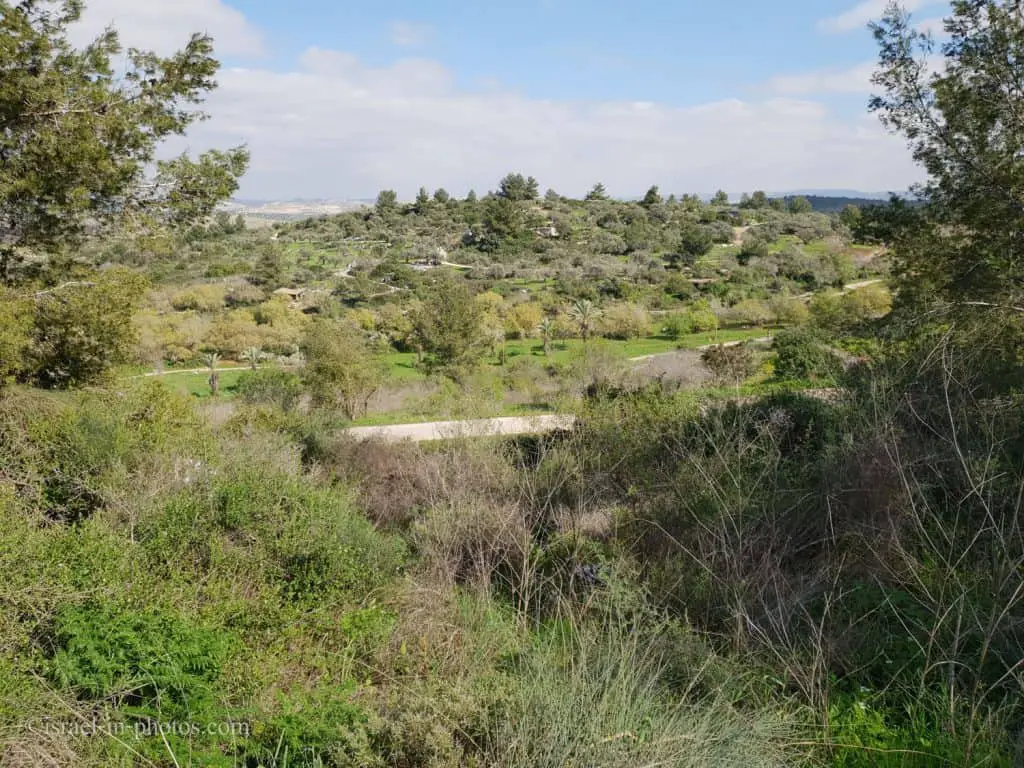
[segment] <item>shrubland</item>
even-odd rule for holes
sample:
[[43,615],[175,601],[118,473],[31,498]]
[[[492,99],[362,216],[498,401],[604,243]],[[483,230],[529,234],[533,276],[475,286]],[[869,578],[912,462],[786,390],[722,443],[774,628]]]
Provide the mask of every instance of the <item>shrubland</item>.
[[[423,190],[410,205],[384,190],[373,208],[259,232],[211,208],[231,191],[246,157],[240,150],[160,166],[157,198],[140,193],[158,139],[183,131],[215,68],[205,37],[168,61],[132,51],[125,83],[115,87],[113,32],[84,59],[64,37],[78,4],[9,7],[9,33],[83,103],[70,117],[111,176],[72,166],[49,187],[41,183],[55,168],[15,162],[0,175],[0,212],[19,225],[0,233],[0,553],[0,753],[3,766],[723,766],[1018,766],[1024,759],[1024,424],[1021,419],[1023,329],[1018,263],[1020,136],[1004,66],[1024,36],[1018,13],[992,0],[954,4],[944,68],[928,80],[912,56],[935,52],[897,8],[875,28],[881,51],[874,110],[908,138],[930,177],[915,201],[821,216],[803,199],[664,197],[656,185],[638,202],[611,200],[600,183],[582,200],[569,200],[514,172],[484,197]],[[511,406],[573,414],[573,426],[546,435],[408,443],[358,441],[347,427],[359,416],[476,417]],[[202,362],[203,399],[178,392],[144,367]],[[57,140],[28,114],[7,151]],[[75,177],[93,196],[65,196],[55,182]],[[684,386],[689,364],[721,388]],[[18,77],[6,99],[47,84]],[[130,74],[139,68],[154,75],[154,91]]]

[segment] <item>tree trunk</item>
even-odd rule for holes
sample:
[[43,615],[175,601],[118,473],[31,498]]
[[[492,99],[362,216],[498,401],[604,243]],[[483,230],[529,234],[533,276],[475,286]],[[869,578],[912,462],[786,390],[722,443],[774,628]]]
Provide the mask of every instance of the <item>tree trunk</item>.
[[212,397],[218,397],[219,393],[219,373],[211,373],[208,381],[210,388]]

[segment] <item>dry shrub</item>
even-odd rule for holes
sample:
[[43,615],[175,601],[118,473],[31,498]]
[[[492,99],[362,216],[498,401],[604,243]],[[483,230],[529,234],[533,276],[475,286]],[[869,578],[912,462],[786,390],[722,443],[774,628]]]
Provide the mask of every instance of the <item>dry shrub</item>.
[[531,528],[520,509],[512,503],[487,503],[482,500],[472,504],[447,504],[432,507],[424,518],[414,525],[412,536],[430,575],[438,582],[451,584],[469,583],[484,587],[490,586],[492,577],[499,572],[510,580],[516,578],[527,564],[532,545]]
[[42,731],[33,731],[20,737],[6,740],[6,744],[0,744],[0,765],[4,768],[79,768],[83,765],[83,760],[66,740],[59,736]]
[[370,519],[380,526],[405,527],[433,505],[469,505],[479,500],[509,499],[514,485],[513,469],[499,444],[488,441],[460,441],[437,446],[375,441],[358,441],[345,436],[332,442],[327,452],[325,467],[343,482],[354,485],[358,490],[362,508]]
[[439,456],[425,454],[422,449],[411,443],[388,443],[375,440],[360,441],[345,439],[334,444],[330,451],[329,467],[341,481],[355,484],[358,489],[360,506],[375,524],[388,527],[406,527],[429,502],[441,471]]

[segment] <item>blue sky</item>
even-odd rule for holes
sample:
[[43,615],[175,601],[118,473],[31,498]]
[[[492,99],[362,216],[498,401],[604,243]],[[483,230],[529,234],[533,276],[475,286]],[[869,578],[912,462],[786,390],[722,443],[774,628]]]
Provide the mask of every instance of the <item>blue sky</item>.
[[[856,188],[868,191],[897,190],[920,178],[900,139],[887,136],[866,110],[875,47],[865,24],[880,14],[886,0],[696,1],[526,0],[482,3],[465,1],[365,3],[294,0],[90,0],[81,33],[85,37],[113,20],[128,43],[169,52],[197,29],[212,33],[225,66],[208,108],[212,118],[188,138],[187,149],[248,143],[254,163],[239,195],[264,199],[369,197],[386,186],[409,198],[419,186],[444,186],[455,194],[491,188],[506,170],[521,170],[566,194],[580,194],[598,179],[620,196],[638,195],[653,182],[672,192],[755,189]],[[944,0],[903,0],[919,21],[932,26],[948,7]]]
[[[853,65],[873,56],[872,40],[862,26],[848,34],[820,34],[819,20],[849,8],[845,0],[793,0],[771,4],[756,0],[733,0],[727,4],[704,0],[612,2],[608,0],[524,0],[514,3],[445,2],[398,2],[364,6],[355,14],[351,4],[312,0],[284,4],[268,0],[235,3],[255,24],[274,31],[268,45],[270,57],[284,67],[309,46],[349,51],[371,66],[382,66],[412,51],[439,61],[457,75],[459,85],[469,88],[496,81],[534,98],[651,100],[683,106],[750,92],[773,73]],[[415,34],[402,35],[405,26]]]

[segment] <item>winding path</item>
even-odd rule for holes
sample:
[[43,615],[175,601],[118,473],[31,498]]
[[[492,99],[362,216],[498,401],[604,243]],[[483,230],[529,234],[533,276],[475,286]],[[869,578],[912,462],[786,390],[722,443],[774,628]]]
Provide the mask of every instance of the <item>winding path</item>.
[[344,432],[358,440],[380,440],[386,442],[399,442],[407,440],[414,442],[425,442],[457,438],[543,434],[572,428],[575,422],[575,416],[549,414],[526,417],[506,417],[476,420],[435,422],[348,428]]

